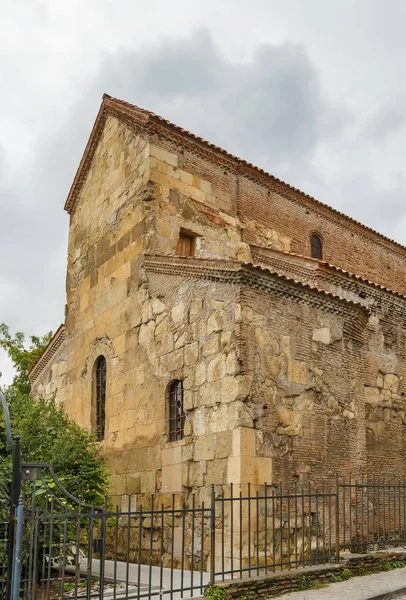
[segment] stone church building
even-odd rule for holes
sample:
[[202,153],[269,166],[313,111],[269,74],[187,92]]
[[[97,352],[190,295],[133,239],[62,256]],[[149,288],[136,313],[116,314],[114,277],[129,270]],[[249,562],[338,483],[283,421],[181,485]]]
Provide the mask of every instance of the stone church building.
[[29,375],[34,395],[56,396],[71,417],[97,435],[112,475],[112,495],[197,491],[204,499],[211,485],[320,480],[338,473],[400,473],[406,466],[406,248],[235,156],[152,113],[105,95],[65,205],[69,218],[66,319]]

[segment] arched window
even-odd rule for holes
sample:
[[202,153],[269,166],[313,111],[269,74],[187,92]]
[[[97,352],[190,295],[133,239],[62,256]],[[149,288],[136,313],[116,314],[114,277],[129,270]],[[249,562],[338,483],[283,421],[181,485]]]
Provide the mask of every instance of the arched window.
[[184,429],[185,415],[183,405],[183,385],[181,380],[175,380],[170,383],[168,390],[169,400],[169,441],[175,441],[182,440],[184,436]]
[[101,441],[105,439],[105,415],[106,393],[106,360],[104,356],[99,356],[96,361],[95,366],[95,389],[96,411],[96,431],[98,440]]
[[318,234],[314,233],[311,236],[311,257],[314,258],[322,260],[323,258],[323,250],[321,237]]

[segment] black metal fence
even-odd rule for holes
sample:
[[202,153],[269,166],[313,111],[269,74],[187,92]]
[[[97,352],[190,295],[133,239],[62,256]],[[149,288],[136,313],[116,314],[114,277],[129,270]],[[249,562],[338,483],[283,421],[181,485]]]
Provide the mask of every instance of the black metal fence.
[[200,505],[193,494],[186,503],[181,495],[172,496],[168,505],[166,496],[151,496],[141,507],[137,498],[129,497],[125,506],[94,508],[83,505],[68,506],[66,501],[51,496],[39,507],[32,504],[25,508],[22,589],[27,600],[81,597],[115,600],[164,596],[174,599],[201,595],[208,583],[269,573],[275,571],[338,561],[343,550],[358,552],[406,544],[406,483],[404,479],[349,479],[313,485],[271,486],[230,486],[218,493],[213,488],[209,504]]

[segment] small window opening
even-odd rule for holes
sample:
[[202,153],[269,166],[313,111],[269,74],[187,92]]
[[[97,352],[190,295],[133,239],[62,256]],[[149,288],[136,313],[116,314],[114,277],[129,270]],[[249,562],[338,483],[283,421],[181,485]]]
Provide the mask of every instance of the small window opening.
[[317,233],[316,235],[315,233],[311,235],[311,257],[317,259],[322,260],[323,258],[323,253],[322,242],[321,238]]
[[176,255],[183,257],[187,257],[194,256],[195,252],[195,236],[191,235],[181,232],[178,241],[176,249]]
[[105,439],[105,415],[106,393],[106,360],[104,356],[99,356],[96,362],[95,378],[96,398],[96,432],[98,440],[101,441]]
[[183,385],[181,380],[174,380],[169,386],[169,440],[172,442],[182,440],[184,437],[184,430],[185,414],[183,406]]

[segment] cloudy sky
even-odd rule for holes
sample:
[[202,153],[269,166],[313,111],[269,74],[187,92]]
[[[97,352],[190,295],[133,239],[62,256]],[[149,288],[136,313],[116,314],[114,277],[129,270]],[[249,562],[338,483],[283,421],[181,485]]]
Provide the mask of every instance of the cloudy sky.
[[[0,321],[29,335],[55,330],[63,319],[68,218],[63,206],[104,92],[145,107],[253,162],[281,178],[406,245],[406,182],[405,178],[406,118],[405,36],[406,4],[405,0],[159,0],[0,0]],[[9,382],[13,372],[4,354],[0,354],[2,384]]]

